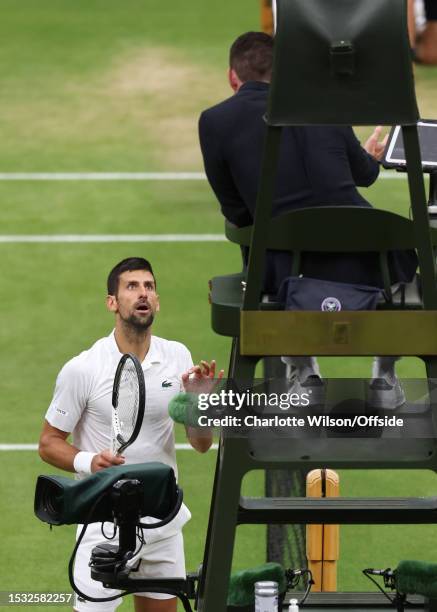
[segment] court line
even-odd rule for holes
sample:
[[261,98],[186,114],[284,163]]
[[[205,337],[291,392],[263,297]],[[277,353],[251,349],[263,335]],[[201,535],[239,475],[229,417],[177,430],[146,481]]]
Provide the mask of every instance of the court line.
[[158,243],[181,242],[191,243],[196,242],[228,242],[223,234],[88,234],[73,234],[35,235],[27,234],[25,235],[0,235],[0,243],[133,243],[137,242],[141,243],[152,242]]
[[0,180],[7,181],[167,181],[206,180],[206,176],[204,172],[10,172],[0,173]]
[[[37,451],[39,445],[35,444],[0,444],[0,451]],[[176,443],[175,446],[176,450],[194,450],[190,444],[186,443]],[[211,449],[217,450],[219,444],[212,444]]]
[[[4,172],[0,174],[0,181],[200,181],[206,181],[206,176],[204,172]],[[404,179],[408,176],[404,173],[381,171],[379,178],[391,180]]]

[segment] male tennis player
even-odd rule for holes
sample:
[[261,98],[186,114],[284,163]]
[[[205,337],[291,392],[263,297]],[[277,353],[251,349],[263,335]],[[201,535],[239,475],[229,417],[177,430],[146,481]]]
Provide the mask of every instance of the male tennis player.
[[[108,309],[115,314],[115,328],[110,335],[97,341],[92,347],[67,362],[58,376],[54,395],[46,415],[39,445],[39,453],[43,460],[57,467],[76,473],[80,477],[116,464],[158,461],[170,465],[177,475],[173,423],[168,414],[168,402],[183,389],[189,392],[200,379],[214,379],[215,363],[202,362],[202,366],[194,366],[189,350],[179,342],[169,341],[152,335],[152,325],[155,315],[159,310],[159,302],[153,270],[149,262],[141,258],[128,258],[117,264],[110,273],[107,282],[108,293],[106,301]],[[111,397],[115,370],[123,353],[133,352],[141,362],[146,386],[146,408],[142,428],[135,442],[120,456],[114,456],[111,451]],[[182,533],[181,529],[191,516],[184,504],[175,519],[166,526],[147,532],[147,542],[139,553],[142,560],[138,577],[185,577],[185,568]],[[90,525],[77,554],[74,575],[75,582],[82,592],[95,598],[101,598],[116,594],[115,590],[103,588],[102,584],[91,579],[89,563],[92,548],[103,539],[99,523]],[[176,598],[170,595],[155,593],[145,593],[134,596],[136,612],[176,612]],[[83,600],[76,595],[74,609],[78,611],[108,612],[114,610],[122,600],[97,603]],[[187,427],[187,434],[192,447],[201,452],[207,451],[212,441],[212,435]],[[110,523],[106,532],[112,534]],[[72,442],[66,440],[72,432]]]

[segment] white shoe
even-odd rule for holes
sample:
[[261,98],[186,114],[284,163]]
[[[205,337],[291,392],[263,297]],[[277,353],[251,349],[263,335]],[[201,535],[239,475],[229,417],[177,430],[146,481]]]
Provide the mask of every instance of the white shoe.
[[[290,386],[288,390],[288,394],[298,394],[301,399],[303,395],[302,407],[312,407],[324,404],[325,400],[325,385],[321,377],[315,374],[309,376],[303,381],[300,380],[296,373],[295,373],[290,380]],[[309,401],[309,405],[306,401],[306,397]]]
[[367,398],[367,402],[370,407],[390,410],[394,410],[405,404],[406,400],[404,391],[398,378],[395,376],[393,385],[384,378],[373,378],[369,384]]

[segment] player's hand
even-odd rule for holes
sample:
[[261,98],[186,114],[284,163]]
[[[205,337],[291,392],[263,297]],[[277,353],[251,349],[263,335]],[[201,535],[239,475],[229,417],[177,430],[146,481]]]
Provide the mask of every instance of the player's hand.
[[182,375],[182,382],[185,392],[202,393],[209,393],[216,386],[217,382],[223,378],[224,373],[223,369],[219,371],[216,378],[216,364],[215,360],[209,362],[202,360],[199,365],[193,366],[192,368]]
[[388,133],[381,141],[380,139],[382,131],[382,126],[377,126],[372,134],[368,139],[364,145],[364,149],[378,161],[382,159],[385,148],[388,138]]
[[102,451],[93,457],[91,465],[91,469],[92,473],[111,466],[116,465],[120,465],[125,463],[125,458],[119,455],[115,455],[108,449],[103,451]]

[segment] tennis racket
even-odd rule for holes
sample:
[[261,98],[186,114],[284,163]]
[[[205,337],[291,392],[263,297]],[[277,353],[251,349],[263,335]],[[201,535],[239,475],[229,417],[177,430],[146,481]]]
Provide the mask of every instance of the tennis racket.
[[144,416],[146,396],[144,374],[140,363],[135,355],[128,353],[123,355],[118,364],[114,379],[112,397],[112,434],[111,449],[114,454],[120,454],[135,441],[141,428]]

